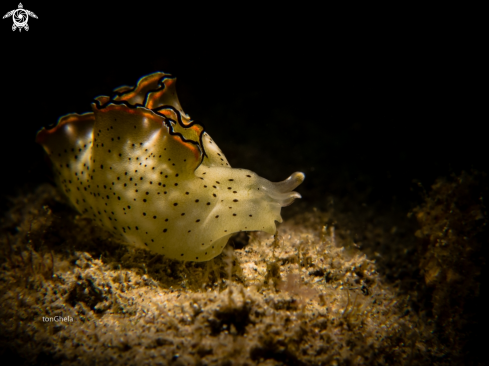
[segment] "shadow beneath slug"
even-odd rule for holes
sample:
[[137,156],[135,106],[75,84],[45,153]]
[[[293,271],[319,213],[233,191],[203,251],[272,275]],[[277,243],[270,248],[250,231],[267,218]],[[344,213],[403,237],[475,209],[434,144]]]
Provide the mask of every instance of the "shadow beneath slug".
[[242,249],[248,245],[250,238],[249,236],[249,232],[239,232],[231,236],[231,237],[228,242],[228,245],[230,245],[236,250]]

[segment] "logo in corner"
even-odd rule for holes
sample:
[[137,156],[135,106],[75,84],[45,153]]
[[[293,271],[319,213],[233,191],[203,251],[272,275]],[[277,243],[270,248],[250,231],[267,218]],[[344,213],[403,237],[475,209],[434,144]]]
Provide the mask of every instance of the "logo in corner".
[[15,31],[18,27],[19,31],[21,31],[23,27],[27,32],[29,29],[29,27],[27,23],[30,16],[37,19],[38,17],[32,12],[23,8],[23,4],[19,3],[18,8],[7,13],[3,18],[4,19],[8,17],[12,16],[14,25],[13,23],[12,30]]

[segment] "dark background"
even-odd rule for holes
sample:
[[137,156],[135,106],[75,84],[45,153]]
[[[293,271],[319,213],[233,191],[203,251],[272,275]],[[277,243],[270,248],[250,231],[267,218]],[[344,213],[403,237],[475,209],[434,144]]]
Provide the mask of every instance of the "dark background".
[[[374,207],[375,217],[392,213],[404,220],[408,211],[418,204],[436,178],[475,169],[487,171],[487,112],[481,108],[487,104],[481,66],[488,40],[478,41],[483,28],[472,15],[456,9],[415,7],[393,8],[358,8],[349,3],[343,7],[313,8],[301,3],[269,9],[247,3],[230,3],[224,7],[205,6],[199,9],[187,2],[177,9],[173,3],[159,1],[157,6],[144,2],[125,6],[118,2],[99,4],[90,2],[49,4],[23,0],[24,8],[34,12],[40,19],[29,19],[29,31],[12,31],[12,18],[0,19],[1,78],[0,87],[0,212],[6,210],[10,198],[50,180],[49,166],[44,159],[42,148],[34,142],[38,130],[57,121],[63,114],[89,111],[92,99],[121,85],[134,85],[141,76],[162,70],[178,77],[177,91],[184,110],[193,118],[202,123],[234,167],[248,168],[273,181],[282,180],[295,171],[304,171],[307,180],[298,188],[304,199],[283,212],[285,217],[298,210],[329,207],[332,201],[348,201],[347,207]],[[406,268],[398,258],[417,267],[414,255],[394,256],[403,249],[388,242],[378,260],[380,270],[391,267],[394,279],[401,278],[397,270]],[[0,15],[17,8],[17,1],[2,1]]]
[[[58,6],[29,1],[23,3],[25,9],[33,11],[39,18],[29,20],[30,31],[12,32],[12,18],[0,21],[0,37],[2,46],[1,121],[1,161],[2,207],[20,188],[29,190],[49,179],[49,170],[43,159],[42,149],[33,142],[37,131],[67,113],[89,111],[92,99],[121,85],[134,85],[139,77],[155,71],[169,72],[178,77],[177,89],[183,109],[194,119],[201,122],[235,167],[248,168],[271,180],[282,180],[295,171],[304,171],[307,180],[299,189],[307,206],[324,207],[329,196],[358,197],[359,203],[399,204],[410,206],[420,197],[415,178],[428,190],[436,177],[473,168],[484,169],[486,150],[485,125],[487,121],[477,111],[482,102],[479,70],[480,50],[470,35],[471,29],[452,18],[447,20],[440,11],[428,14],[420,9],[377,13],[375,9],[317,9],[300,7],[268,9],[241,5],[230,8],[193,8],[189,3],[180,9],[170,8],[170,4],[123,6],[116,2],[105,7],[88,3]],[[17,8],[16,1],[2,4],[2,13]]]

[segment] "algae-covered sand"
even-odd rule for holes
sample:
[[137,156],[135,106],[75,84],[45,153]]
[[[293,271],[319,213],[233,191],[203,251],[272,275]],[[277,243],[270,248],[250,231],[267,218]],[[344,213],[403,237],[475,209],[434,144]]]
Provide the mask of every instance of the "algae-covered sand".
[[[427,308],[416,296],[424,296],[424,283],[413,285],[418,268],[413,220],[399,220],[399,226],[389,226],[397,219],[392,215],[384,220],[375,220],[367,209],[363,211],[364,229],[360,231],[351,215],[334,208],[326,211],[297,209],[279,228],[275,236],[254,232],[234,237],[221,255],[208,262],[199,263],[171,261],[147,251],[126,246],[72,210],[54,187],[45,184],[35,191],[15,198],[2,223],[0,288],[1,304],[0,312],[2,353],[20,364],[139,365],[147,364],[176,365],[332,365],[363,364],[408,365],[451,364],[461,356],[456,343],[444,341],[437,332],[437,320],[431,313],[430,298],[426,298]],[[427,198],[427,203],[416,210],[418,218],[433,209],[441,197],[432,202]],[[440,291],[444,283],[432,279],[434,269],[429,269],[427,283],[435,281]],[[480,209],[469,221],[479,223],[483,213]],[[421,236],[435,226],[425,225],[417,234]],[[404,279],[390,282],[389,276]],[[456,181],[451,191],[456,191]]]

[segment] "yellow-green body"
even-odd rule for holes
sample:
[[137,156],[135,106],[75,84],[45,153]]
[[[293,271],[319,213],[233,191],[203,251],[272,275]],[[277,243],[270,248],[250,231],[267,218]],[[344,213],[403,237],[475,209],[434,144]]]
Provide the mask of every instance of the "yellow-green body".
[[230,236],[235,232],[261,230],[273,234],[276,230],[275,221],[281,222],[280,209],[301,196],[292,190],[304,180],[303,173],[295,173],[284,182],[273,183],[248,170],[231,168],[224,155],[201,126],[191,121],[181,108],[174,90],[174,79],[163,73],[155,73],[141,79],[135,89],[121,88],[115,98],[99,97],[92,106],[93,112],[81,115],[69,115],[62,118],[53,130],[42,129],[37,137],[52,161],[58,184],[78,211],[133,245],[146,248],[174,259],[193,261],[206,261],[220,254]]

